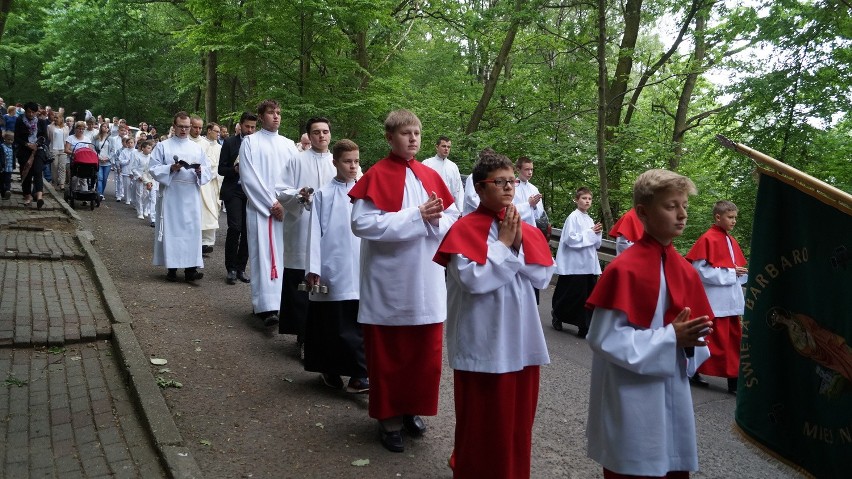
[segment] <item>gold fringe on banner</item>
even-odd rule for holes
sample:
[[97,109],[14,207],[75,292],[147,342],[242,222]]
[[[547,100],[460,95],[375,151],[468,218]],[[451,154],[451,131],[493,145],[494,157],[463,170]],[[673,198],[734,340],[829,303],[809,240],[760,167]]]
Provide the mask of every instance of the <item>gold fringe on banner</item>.
[[793,470],[807,479],[816,479],[816,477],[800,466],[796,464],[767,447],[750,435],[737,424],[733,422],[732,426],[732,430],[742,438],[745,444],[773,458]]
[[721,135],[716,135],[717,140],[725,147],[751,158],[756,163],[759,173],[771,176],[792,186],[824,203],[852,216],[852,195],[843,191],[749,147],[731,140]]

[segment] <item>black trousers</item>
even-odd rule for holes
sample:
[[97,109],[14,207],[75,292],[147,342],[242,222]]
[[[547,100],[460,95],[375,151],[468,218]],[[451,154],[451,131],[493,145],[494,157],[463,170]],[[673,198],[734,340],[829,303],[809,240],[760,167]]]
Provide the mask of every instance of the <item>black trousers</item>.
[[585,303],[597,281],[597,275],[591,274],[582,275],[559,275],[552,300],[552,315],[562,322],[577,326],[580,331],[587,331],[591,321],[592,311],[585,308]]
[[298,286],[305,278],[305,270],[301,269],[296,269],[284,268],[283,277],[282,292],[280,312],[279,331],[280,334],[294,334],[300,337],[304,337],[309,304],[307,291],[298,291]]
[[24,196],[29,196],[38,193],[43,192],[43,172],[44,166],[42,160],[40,159],[40,155],[36,154],[34,158],[33,163],[26,177],[22,178],[22,192]]
[[359,378],[367,378],[367,371],[362,329],[357,322],[359,300],[345,300],[343,301],[311,301],[309,309],[304,339],[305,349],[304,369],[308,371]]
[[227,271],[233,271],[244,272],[248,261],[248,246],[246,230],[247,199],[243,196],[234,194],[222,199],[225,205],[227,217],[227,230],[225,244],[225,265]]

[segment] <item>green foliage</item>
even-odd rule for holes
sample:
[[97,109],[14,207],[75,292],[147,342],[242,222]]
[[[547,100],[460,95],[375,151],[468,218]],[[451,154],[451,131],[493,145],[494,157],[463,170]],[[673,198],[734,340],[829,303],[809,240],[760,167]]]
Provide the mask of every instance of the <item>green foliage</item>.
[[[409,108],[423,121],[422,159],[432,155],[439,134],[453,138],[453,156],[463,173],[469,172],[479,151],[488,145],[513,159],[525,154],[536,162],[535,182],[543,192],[550,219],[559,226],[572,209],[571,191],[587,185],[599,196],[601,186],[596,164],[597,32],[595,5],[587,3],[502,0],[304,0],[271,3],[259,0],[183,1],[62,0],[55,2],[16,0],[0,49],[0,73],[7,102],[33,99],[74,110],[127,117],[131,124],[145,119],[163,129],[177,109],[205,115],[205,63],[215,51],[218,121],[229,123],[267,97],[282,103],[282,134],[297,139],[310,116],[323,115],[331,118],[334,139],[348,137],[359,143],[365,168],[388,153],[381,123],[390,109]],[[751,161],[723,150],[713,138],[718,132],[798,167],[846,191],[852,190],[852,124],[849,119],[852,22],[847,4],[835,0],[779,1],[740,5],[720,1],[709,3],[708,53],[703,64],[692,62],[689,40],[648,81],[634,105],[632,121],[609,130],[616,139],[605,147],[610,169],[609,199],[616,217],[629,208],[632,180],[647,168],[666,167],[673,154],[674,113],[688,73],[701,73],[689,103],[688,117],[709,113],[692,123],[680,146],[684,149],[679,168],[696,182],[701,193],[693,199],[688,230],[677,244],[682,250],[709,226],[712,202],[729,197],[740,206],[740,225],[735,232],[747,249],[755,189]],[[682,0],[647,0],[642,3],[640,37],[630,54],[634,65],[625,102],[643,74],[667,48],[692,1]],[[477,132],[463,134],[511,23],[522,25]],[[625,26],[621,3],[609,2],[606,51],[609,76],[614,71]],[[735,73],[728,83],[705,73],[721,67]],[[738,48],[750,43],[772,55],[735,54]]]

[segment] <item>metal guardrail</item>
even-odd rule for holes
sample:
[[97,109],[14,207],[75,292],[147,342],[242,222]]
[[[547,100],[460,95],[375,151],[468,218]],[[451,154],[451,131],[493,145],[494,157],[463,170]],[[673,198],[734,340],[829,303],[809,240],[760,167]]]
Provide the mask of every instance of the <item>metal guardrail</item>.
[[[600,261],[604,263],[612,262],[616,256],[615,240],[602,239],[600,247],[597,254]],[[561,236],[561,228],[552,228],[551,238],[549,244],[555,251],[558,247]]]

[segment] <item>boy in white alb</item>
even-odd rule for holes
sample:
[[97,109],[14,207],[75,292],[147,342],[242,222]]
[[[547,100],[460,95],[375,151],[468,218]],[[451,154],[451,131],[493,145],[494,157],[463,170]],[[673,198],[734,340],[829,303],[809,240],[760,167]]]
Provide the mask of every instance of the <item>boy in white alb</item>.
[[436,155],[423,161],[423,164],[437,171],[444,181],[454,198],[454,202],[458,207],[464,203],[464,188],[461,179],[458,167],[453,161],[448,158],[452,146],[449,137],[441,135],[438,139],[436,146]]
[[352,205],[347,193],[355,184],[360,162],[358,145],[350,140],[344,139],[335,143],[333,150],[333,161],[337,174],[330,182],[314,193],[307,241],[306,282],[309,287],[321,286],[324,290],[309,293],[310,304],[304,339],[305,349],[304,366],[306,371],[321,372],[324,384],[335,389],[343,389],[342,376],[349,376],[347,392],[362,393],[369,389],[362,331],[357,321],[360,280],[360,239],[351,232],[350,220]]
[[696,272],[672,245],[673,238],[681,235],[686,225],[688,196],[696,192],[694,184],[687,178],[667,170],[649,170],[638,177],[634,185],[633,197],[637,215],[644,225],[645,235],[608,265],[587,303],[594,311],[587,339],[593,352],[587,427],[588,456],[603,466],[603,478],[622,479],[638,476],[647,478],[687,479],[698,467],[695,421],[688,377],[710,354],[703,337],[712,332],[712,312]]
[[134,137],[130,136],[122,139],[122,143],[123,147],[119,153],[118,159],[118,163],[120,170],[120,174],[116,176],[116,181],[121,181],[121,189],[124,193],[125,204],[129,206],[136,192],[134,185],[131,181],[132,173],[130,168],[130,164],[133,158],[135,151],[134,146],[135,142]]
[[150,192],[153,180],[148,170],[150,155],[153,149],[152,141],[145,140],[140,143],[140,149],[134,151],[129,167],[133,178],[133,187],[135,190],[137,219],[143,219],[152,212],[148,208],[150,204],[149,199]]
[[447,342],[449,364],[454,370],[454,389],[456,412],[455,448],[450,463],[457,478],[521,479],[530,477],[532,428],[538,399],[540,365],[550,363],[533,290],[546,287],[552,274],[554,263],[547,241],[539,230],[524,223],[512,202],[516,181],[510,160],[502,155],[495,154],[479,160],[473,169],[472,177],[481,203],[477,210],[456,222],[443,240],[433,260],[447,267],[448,299]]
[[348,194],[354,200],[351,223],[353,233],[361,238],[361,286],[358,322],[363,325],[370,386],[369,415],[379,421],[381,444],[391,452],[404,452],[402,428],[415,437],[424,434],[426,427],[420,415],[436,415],[441,366],[443,322],[446,318],[446,290],[443,268],[431,261],[440,242],[459,214],[451,194],[437,172],[419,163],[413,156],[419,151],[421,124],[417,116],[405,109],[389,113],[385,123],[385,137],[391,147],[391,153],[368,170]]
[[310,227],[310,211],[313,192],[327,184],[334,177],[336,172],[329,149],[330,137],[330,121],[322,117],[315,117],[308,120],[306,129],[311,141],[311,147],[299,154],[295,160],[286,164],[284,180],[287,186],[277,197],[284,211],[283,225],[284,231],[284,263],[283,276],[284,280],[281,297],[279,333],[297,335],[297,343],[302,344],[308,307],[307,293],[298,290],[298,284],[304,281],[308,231]]
[[578,337],[584,338],[588,331],[591,312],[584,307],[586,300],[594,287],[601,270],[597,252],[601,245],[602,231],[602,223],[595,223],[588,213],[592,202],[592,193],[588,188],[582,187],[575,191],[575,202],[578,208],[566,218],[562,231],[556,257],[558,279],[552,301],[552,326],[557,330],[562,330],[562,323],[568,323],[578,327]]
[[541,217],[544,211],[544,204],[538,188],[529,181],[533,175],[534,169],[533,161],[529,157],[521,156],[516,163],[516,168],[520,182],[516,188],[514,202],[520,214],[523,221],[532,226],[536,227],[536,220]]

